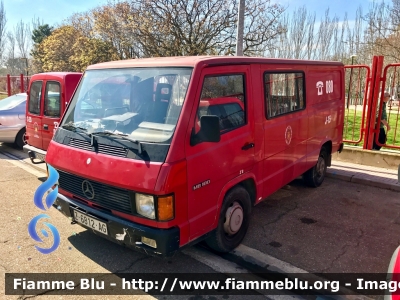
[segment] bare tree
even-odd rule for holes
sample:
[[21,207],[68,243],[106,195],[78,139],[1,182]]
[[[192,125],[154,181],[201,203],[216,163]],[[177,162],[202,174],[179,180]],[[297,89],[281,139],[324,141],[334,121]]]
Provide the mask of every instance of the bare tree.
[[17,47],[16,42],[16,40],[13,33],[12,32],[8,32],[6,38],[7,36],[7,53],[5,59],[5,65],[7,69],[7,72],[12,75],[17,75],[23,73],[25,67],[24,66],[24,61],[19,58],[16,54]]
[[392,22],[398,26],[400,23],[400,0],[392,0],[392,5],[391,14]]
[[[235,53],[237,14],[238,5],[237,1],[221,0],[143,0],[139,1],[131,1],[131,6],[135,12],[132,16],[131,27],[143,52],[143,56],[168,56],[214,54],[228,55]],[[263,52],[269,41],[279,35],[281,31],[278,19],[283,10],[279,4],[271,4],[271,0],[246,0],[244,32],[244,55],[256,55]]]
[[384,55],[389,59],[385,62],[396,62],[400,60],[400,44],[399,40],[400,34],[400,25],[399,21],[400,19],[399,0],[393,0],[393,6],[382,2],[378,4],[374,2],[365,18],[367,22],[366,35],[365,33],[367,45],[366,48],[368,52],[377,55]]
[[[268,47],[278,36],[286,31],[279,21],[284,11],[284,7],[277,4],[271,4],[271,0],[256,0],[252,1],[246,0],[245,14],[244,51],[245,55],[257,55],[264,52],[266,47]],[[235,26],[235,32],[237,23],[236,18],[234,22]],[[237,10],[236,5],[234,10]]]
[[314,43],[315,11],[314,14],[309,14],[305,6],[295,9],[292,15],[284,14],[281,19],[281,24],[282,32],[278,38],[274,40],[273,45],[276,47],[270,48],[269,54],[275,57],[299,59],[310,59]]
[[22,20],[16,25],[14,32],[16,44],[19,51],[20,56],[24,58],[28,58],[31,44],[31,32],[29,24],[25,24]]
[[3,54],[4,54],[3,51],[5,45],[6,37],[6,22],[7,24],[6,13],[4,7],[3,1],[1,0],[0,3],[0,63],[2,62]]

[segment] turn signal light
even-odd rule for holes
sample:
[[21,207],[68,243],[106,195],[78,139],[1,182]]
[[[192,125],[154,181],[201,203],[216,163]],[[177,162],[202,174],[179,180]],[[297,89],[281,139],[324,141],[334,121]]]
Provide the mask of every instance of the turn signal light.
[[174,198],[171,194],[170,196],[158,197],[158,220],[161,221],[166,221],[170,220],[174,218]]

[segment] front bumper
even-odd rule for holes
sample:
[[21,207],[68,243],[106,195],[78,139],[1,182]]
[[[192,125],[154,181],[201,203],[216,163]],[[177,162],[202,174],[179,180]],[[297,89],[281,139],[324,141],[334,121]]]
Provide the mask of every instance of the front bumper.
[[[53,205],[56,208],[67,217],[73,218],[72,209],[75,209],[94,218],[106,223],[108,230],[108,235],[103,234],[81,224],[77,223],[83,227],[93,231],[96,234],[102,237],[140,252],[159,257],[168,257],[173,255],[179,249],[180,231],[178,227],[174,227],[169,229],[164,229],[154,228],[135,223],[94,209],[86,205],[59,194]],[[155,240],[158,248],[153,248],[141,243],[141,237],[146,237]],[[116,235],[124,232],[124,228],[127,232],[123,241],[121,241],[116,239]]]
[[28,154],[30,158],[32,163],[35,164],[41,163],[45,162],[46,151],[30,145],[24,145],[23,147],[23,151]]

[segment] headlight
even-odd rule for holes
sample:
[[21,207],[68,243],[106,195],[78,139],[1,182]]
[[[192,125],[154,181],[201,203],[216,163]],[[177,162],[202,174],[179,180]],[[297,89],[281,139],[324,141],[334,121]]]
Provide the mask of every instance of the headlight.
[[141,215],[151,219],[155,219],[154,198],[153,196],[136,193],[135,198],[136,205],[136,209],[137,213]]

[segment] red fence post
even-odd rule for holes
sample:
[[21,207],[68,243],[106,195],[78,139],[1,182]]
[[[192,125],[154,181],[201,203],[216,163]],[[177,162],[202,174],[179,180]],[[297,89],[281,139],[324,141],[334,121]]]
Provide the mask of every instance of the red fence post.
[[365,137],[363,147],[363,149],[371,150],[373,145],[375,129],[376,125],[376,113],[378,101],[380,90],[380,85],[382,73],[384,56],[374,56],[373,59],[371,75],[371,82],[367,100],[368,109],[366,118]]
[[8,96],[11,96],[11,81],[10,74],[7,74],[7,90]]
[[20,86],[21,92],[22,93],[24,93],[24,75],[22,74],[20,74],[20,82],[21,88]]

